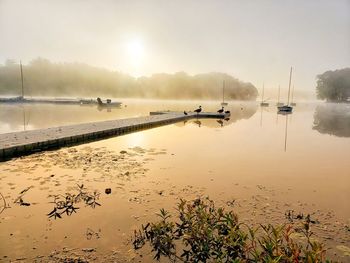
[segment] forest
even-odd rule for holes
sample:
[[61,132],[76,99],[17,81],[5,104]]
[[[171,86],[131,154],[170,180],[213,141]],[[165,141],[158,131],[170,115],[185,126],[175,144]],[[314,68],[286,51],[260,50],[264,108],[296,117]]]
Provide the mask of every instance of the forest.
[[[161,73],[152,75],[148,77],[143,77],[135,78],[131,76],[117,71],[113,71],[80,63],[55,63],[43,58],[38,58],[23,66],[24,86],[24,96],[53,96],[94,97],[101,96],[114,97],[176,99],[221,99],[223,83],[225,80],[225,99],[248,100],[255,100],[258,94],[257,90],[253,84],[241,81],[231,75],[217,72],[203,74],[191,75],[184,72],[179,72],[172,74]],[[7,60],[4,65],[0,65],[0,95],[21,95],[21,82],[20,67],[19,63],[13,60]]]

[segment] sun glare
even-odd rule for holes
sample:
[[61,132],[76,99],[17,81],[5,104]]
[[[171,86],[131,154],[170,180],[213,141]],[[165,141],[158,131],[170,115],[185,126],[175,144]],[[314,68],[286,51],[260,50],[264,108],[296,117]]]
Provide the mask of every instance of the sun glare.
[[130,59],[132,59],[132,62],[138,62],[143,58],[144,54],[144,47],[141,41],[137,39],[134,39],[127,43],[127,51]]

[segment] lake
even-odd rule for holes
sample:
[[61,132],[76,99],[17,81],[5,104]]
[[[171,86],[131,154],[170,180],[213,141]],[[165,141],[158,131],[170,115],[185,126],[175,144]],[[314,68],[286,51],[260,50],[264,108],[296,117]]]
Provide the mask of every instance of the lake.
[[[292,209],[296,213],[311,214],[319,223],[314,226],[315,238],[326,243],[331,257],[345,262],[350,260],[346,254],[350,244],[349,228],[350,222],[350,104],[312,103],[299,103],[291,115],[278,115],[275,106],[261,108],[258,103],[233,101],[226,108],[231,111],[231,118],[227,120],[200,119],[183,122],[68,148],[35,154],[0,163],[0,190],[10,208],[4,209],[0,215],[0,256],[5,260],[14,259],[38,260],[51,254],[52,258],[63,256],[67,253],[78,253],[108,261],[114,257],[123,261],[152,261],[152,255],[148,252],[140,259],[139,253],[133,251],[130,241],[133,231],[149,220],[154,220],[156,212],[163,207],[173,212],[179,198],[192,198],[208,196],[219,204],[236,211],[241,221],[253,224],[266,223],[286,223],[285,213]],[[79,123],[143,116],[154,110],[194,110],[200,103],[205,111],[216,111],[220,106],[215,102],[204,102],[133,100],[123,100],[124,104],[121,108],[99,109],[95,106],[32,104],[22,105],[0,105],[0,133],[37,129]],[[80,194],[83,188],[85,194],[96,198],[96,203],[82,201],[78,210],[55,219],[47,216],[66,194]],[[111,194],[104,193],[106,188],[111,188]]]

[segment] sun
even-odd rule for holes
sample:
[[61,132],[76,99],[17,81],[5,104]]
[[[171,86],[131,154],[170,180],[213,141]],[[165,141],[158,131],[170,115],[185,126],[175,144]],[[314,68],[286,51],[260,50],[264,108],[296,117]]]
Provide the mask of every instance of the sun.
[[140,63],[144,56],[144,46],[141,40],[137,39],[132,39],[134,40],[130,40],[127,44],[126,47],[129,59],[131,59],[131,62],[136,63]]

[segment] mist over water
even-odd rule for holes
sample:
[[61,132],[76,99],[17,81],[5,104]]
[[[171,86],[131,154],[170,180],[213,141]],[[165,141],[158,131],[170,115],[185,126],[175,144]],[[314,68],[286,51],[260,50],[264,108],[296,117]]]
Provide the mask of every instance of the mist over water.
[[135,78],[128,74],[90,66],[85,64],[73,63],[53,63],[45,59],[39,58],[32,61],[27,65],[22,66],[11,60],[7,60],[4,66],[0,65],[0,94],[4,95],[21,96],[22,92],[21,71],[23,74],[23,96],[28,97],[36,96],[63,97],[99,97],[103,96],[148,98],[159,99],[214,99],[222,97],[222,90],[225,86],[225,95],[226,99],[246,100],[255,100],[258,93],[257,89],[250,83],[241,81],[234,77],[228,74],[215,72],[202,74],[190,75],[184,72],[178,72],[173,74],[161,73],[154,74],[148,78],[144,76]]
[[[247,1],[240,0],[114,1],[86,1],[0,0],[0,158],[20,153],[25,155],[0,162],[0,262],[106,262],[153,263],[155,259],[149,248],[133,250],[131,237],[135,230],[158,219],[159,209],[165,209],[174,215],[179,200],[212,199],[218,207],[237,213],[240,228],[268,225],[292,227],[291,241],[303,243],[307,240],[299,235],[304,231],[308,241],[318,241],[325,246],[326,257],[337,262],[348,262],[350,258],[350,67],[350,1],[283,0]],[[171,117],[188,115],[184,121],[134,132],[134,121],[124,119],[147,116],[154,111],[175,111]],[[215,119],[192,117],[192,112],[199,107],[213,116],[217,112],[229,111]],[[225,230],[224,224],[234,221],[225,217],[225,222],[209,234],[221,232],[228,243],[235,234]],[[156,124],[170,115],[141,118]],[[120,136],[105,137],[121,125]],[[205,237],[205,249],[209,243],[221,247],[221,242],[207,242]],[[280,260],[278,253],[289,249],[280,248],[274,260]],[[81,135],[91,127],[92,133]],[[218,255],[216,246],[211,256]],[[198,231],[200,239],[206,231]],[[98,122],[109,121],[107,126]],[[284,106],[277,109],[277,102]],[[149,127],[146,123],[137,127]]]

